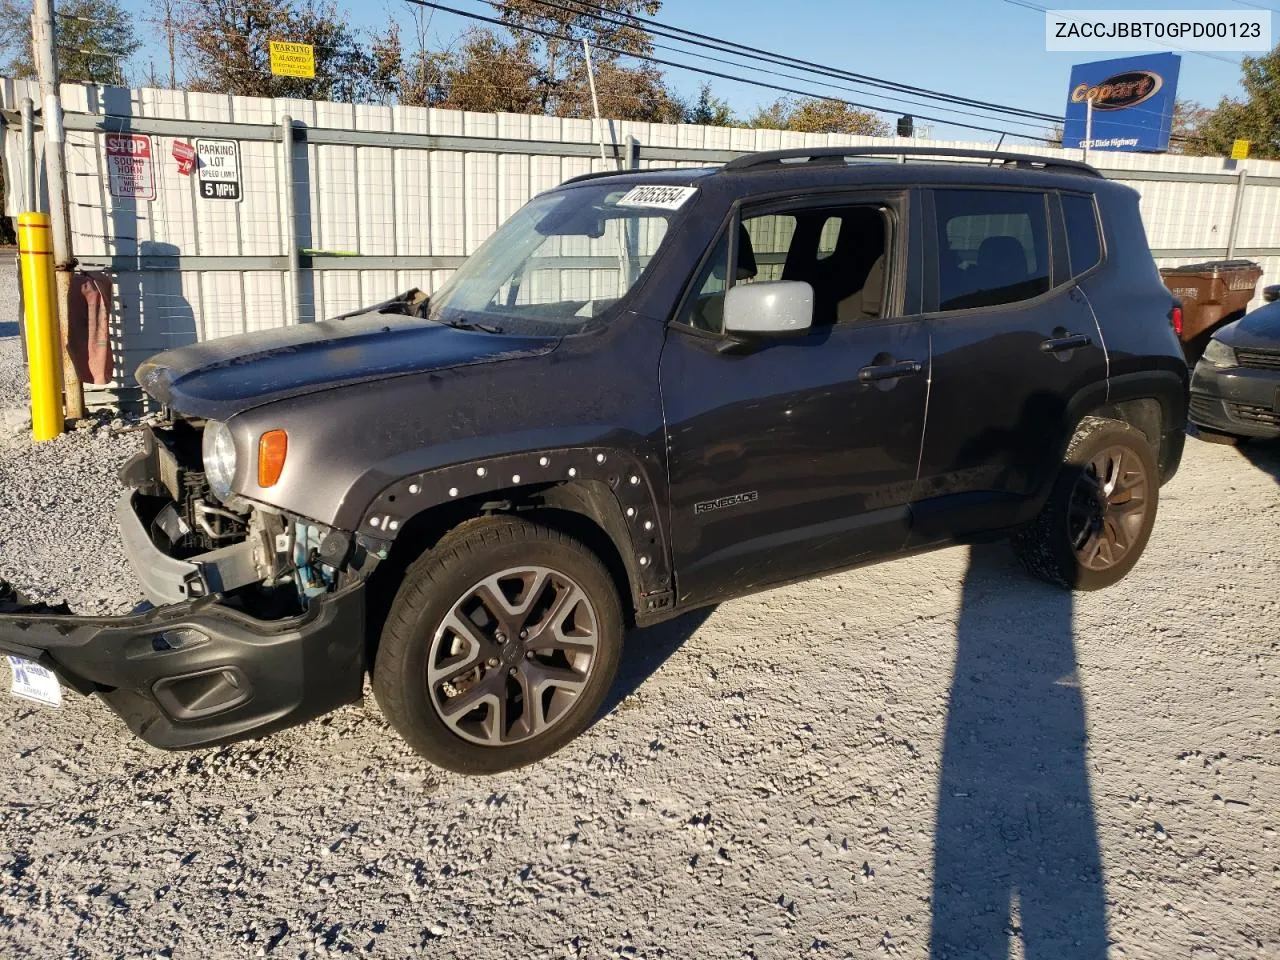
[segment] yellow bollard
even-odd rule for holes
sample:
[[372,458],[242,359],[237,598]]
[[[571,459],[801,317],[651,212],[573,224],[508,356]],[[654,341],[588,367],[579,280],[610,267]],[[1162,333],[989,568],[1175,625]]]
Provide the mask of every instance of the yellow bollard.
[[50,216],[42,213],[28,212],[18,216],[18,235],[25,313],[25,333],[30,384],[33,440],[50,441],[62,433],[64,425],[61,366],[60,330],[56,302]]

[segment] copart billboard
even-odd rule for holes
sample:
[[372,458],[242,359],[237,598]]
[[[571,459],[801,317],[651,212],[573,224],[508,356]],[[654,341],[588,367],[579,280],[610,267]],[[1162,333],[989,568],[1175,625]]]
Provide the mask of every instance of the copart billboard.
[[1092,128],[1089,149],[1160,152],[1168,150],[1181,58],[1175,54],[1151,54],[1079,64],[1072,68],[1065,118],[1063,143],[1064,147],[1082,147],[1085,141],[1088,103],[1093,102]]

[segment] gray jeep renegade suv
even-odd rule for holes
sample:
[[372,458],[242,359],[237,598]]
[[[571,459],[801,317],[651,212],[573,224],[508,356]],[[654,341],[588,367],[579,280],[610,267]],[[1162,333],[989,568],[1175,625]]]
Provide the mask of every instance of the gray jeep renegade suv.
[[136,375],[160,410],[124,474],[118,514],[124,543],[153,608],[122,618],[89,618],[24,603],[10,591],[0,623],[0,651],[43,665],[76,691],[102,697],[140,737],[162,748],[194,748],[268,733],[359,699],[366,670],[385,717],[426,758],[456,771],[492,772],[539,760],[585,729],[601,707],[618,665],[625,631],[738,595],[924,549],[1007,533],[1034,574],[1067,588],[1094,589],[1118,582],[1139,559],[1155,521],[1159,486],[1176,471],[1183,447],[1188,372],[1171,320],[1174,303],[1152,261],[1134,193],[1079,163],[1011,154],[839,148],[746,155],[718,169],[637,171],[577,178],[528,202],[431,297],[415,290],[351,316],[196,344],[150,358]]

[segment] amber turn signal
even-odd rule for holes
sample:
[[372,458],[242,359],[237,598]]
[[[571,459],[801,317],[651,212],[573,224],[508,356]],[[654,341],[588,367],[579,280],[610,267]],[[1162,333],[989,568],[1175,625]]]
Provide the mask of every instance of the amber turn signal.
[[277,483],[282,472],[287,453],[287,432],[278,429],[265,432],[260,437],[258,447],[258,486],[264,488],[269,488]]

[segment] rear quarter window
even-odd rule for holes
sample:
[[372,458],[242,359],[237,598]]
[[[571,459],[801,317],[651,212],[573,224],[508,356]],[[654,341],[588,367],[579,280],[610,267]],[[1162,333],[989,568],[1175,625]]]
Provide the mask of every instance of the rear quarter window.
[[1086,273],[1101,261],[1102,249],[1094,200],[1092,196],[1063,194],[1061,198],[1072,277]]

